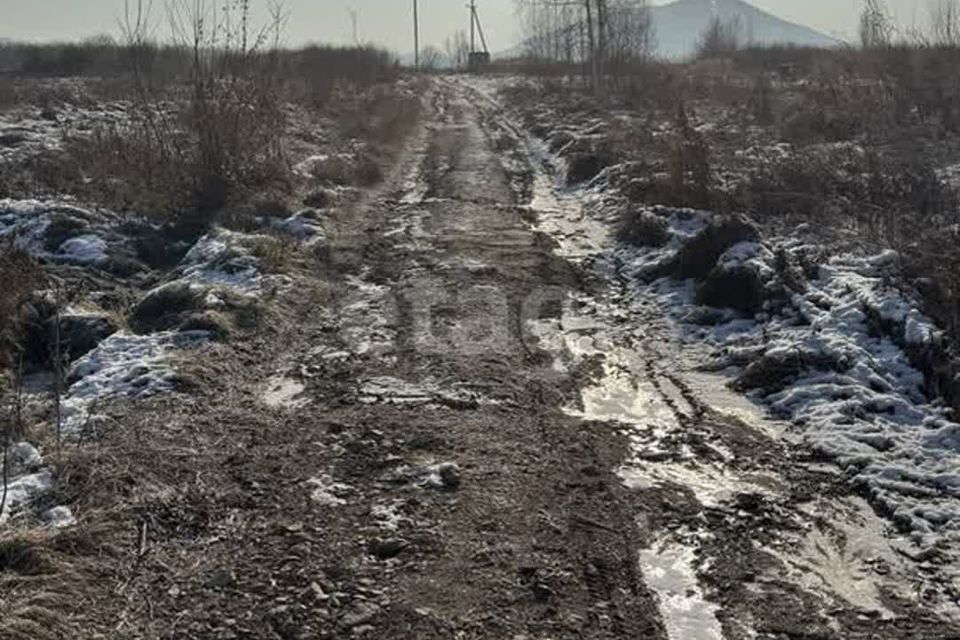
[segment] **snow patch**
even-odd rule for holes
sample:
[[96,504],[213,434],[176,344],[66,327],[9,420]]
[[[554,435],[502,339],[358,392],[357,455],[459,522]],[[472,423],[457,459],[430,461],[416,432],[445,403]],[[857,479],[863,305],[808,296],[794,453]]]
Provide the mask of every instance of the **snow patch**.
[[[109,221],[107,217],[63,202],[51,201],[0,199],[0,238],[13,238],[16,245],[36,258],[52,262],[79,265],[100,265],[108,261],[107,242],[102,235],[107,233],[106,225]],[[49,249],[48,232],[51,228],[55,216],[67,217],[84,225],[86,232],[67,239],[54,250]]]
[[[39,495],[49,490],[53,484],[53,478],[50,470],[42,467],[42,458],[38,450],[31,444],[24,442],[13,444],[8,452],[7,471],[9,477],[6,494],[6,500],[0,515],[0,523],[7,521],[16,511]],[[0,499],[3,495],[3,490],[0,486]],[[0,459],[0,469],[4,463]]]
[[261,291],[262,279],[259,268],[259,260],[251,254],[247,244],[251,236],[221,229],[199,239],[184,257],[178,269],[183,279],[203,285],[212,286],[221,286],[238,292],[251,294]]
[[345,484],[336,482],[329,476],[326,475],[312,478],[307,481],[307,485],[310,490],[310,496],[312,500],[326,506],[341,506],[347,503],[345,497],[353,492],[353,488]]
[[79,436],[91,418],[96,403],[112,397],[142,398],[174,390],[176,379],[173,366],[173,353],[202,345],[210,338],[207,331],[187,331],[183,332],[164,332],[147,335],[137,335],[121,332],[108,337],[95,349],[74,363],[68,375],[68,380],[73,380],[62,402],[63,429],[66,434]]

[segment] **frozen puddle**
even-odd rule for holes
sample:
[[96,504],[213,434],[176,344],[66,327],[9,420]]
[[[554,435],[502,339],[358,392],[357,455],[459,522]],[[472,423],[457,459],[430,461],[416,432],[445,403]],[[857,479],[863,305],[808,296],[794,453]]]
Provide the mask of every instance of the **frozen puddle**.
[[670,462],[658,462],[652,463],[641,460],[621,467],[618,471],[618,475],[626,486],[632,490],[651,489],[668,484],[680,486],[690,490],[702,506],[712,508],[721,507],[723,503],[733,500],[739,493],[770,493],[767,485],[776,481],[759,477],[757,483],[735,475],[725,470],[718,465],[699,466]]
[[684,378],[700,402],[719,414],[739,421],[775,440],[793,437],[788,431],[788,424],[767,414],[764,409],[746,396],[732,391],[728,385],[728,380],[717,374],[690,370],[685,373]]
[[360,355],[386,355],[394,350],[397,338],[395,326],[398,313],[396,300],[389,287],[368,282],[360,278],[351,276],[347,279],[349,288],[341,312],[341,327],[340,336],[345,346],[353,353]]
[[612,421],[658,429],[680,428],[675,413],[663,400],[650,382],[636,379],[629,370],[613,360],[615,353],[609,353],[603,364],[604,375],[596,384],[581,390],[582,410],[568,409],[568,413],[587,420],[600,421]]
[[600,254],[609,243],[610,232],[607,225],[586,216],[582,201],[574,196],[567,197],[557,193],[555,181],[539,170],[534,177],[532,199],[527,209],[536,215],[536,229],[556,239],[560,246],[560,255],[575,260]]
[[262,394],[263,400],[266,405],[273,408],[300,408],[310,403],[309,399],[302,396],[306,389],[305,385],[301,382],[282,375],[275,375],[268,380],[266,391]]
[[695,549],[672,539],[665,539],[640,552],[640,564],[646,583],[657,595],[661,615],[670,640],[723,640],[722,630],[716,614],[719,610],[718,606],[706,601],[698,582],[694,567]]
[[[802,534],[789,537],[784,549],[771,551],[784,565],[763,578],[774,583],[786,576],[809,592],[820,594],[829,599],[840,599],[846,604],[884,619],[891,619],[896,616],[885,606],[877,581],[878,574],[889,575],[893,578],[884,582],[885,588],[895,590],[898,598],[908,601],[916,597],[911,591],[910,570],[902,556],[895,552],[884,530],[884,526],[863,498],[850,498],[828,506],[829,520],[821,520]],[[812,519],[816,517],[817,510],[812,504],[809,508]]]

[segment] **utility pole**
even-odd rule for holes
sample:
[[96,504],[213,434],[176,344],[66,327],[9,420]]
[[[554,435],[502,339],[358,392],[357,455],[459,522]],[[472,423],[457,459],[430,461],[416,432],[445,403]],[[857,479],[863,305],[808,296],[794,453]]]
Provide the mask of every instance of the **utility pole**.
[[471,12],[470,19],[470,49],[471,53],[476,51],[475,40],[475,33],[476,11],[476,4],[475,0],[471,0],[469,7]]
[[360,46],[360,43],[358,35],[358,21],[357,12],[352,9],[348,9],[349,14],[352,26],[352,32],[354,45],[358,47]]
[[419,70],[419,30],[418,7],[418,0],[413,0],[413,9],[414,31],[415,59],[415,69]]

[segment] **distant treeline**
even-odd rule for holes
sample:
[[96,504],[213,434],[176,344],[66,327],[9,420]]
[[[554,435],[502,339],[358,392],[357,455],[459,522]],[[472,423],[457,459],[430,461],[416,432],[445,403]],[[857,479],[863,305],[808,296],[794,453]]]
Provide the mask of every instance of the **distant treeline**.
[[[0,73],[41,77],[76,77],[113,76],[136,72],[152,78],[175,78],[190,73],[194,63],[194,50],[187,46],[147,43],[126,44],[119,43],[109,36],[101,36],[78,42],[42,43],[9,42],[0,44]],[[310,45],[297,49],[262,50],[245,54],[260,56],[275,56],[279,67],[293,76],[314,73],[319,70],[332,79],[342,78],[361,84],[375,82],[392,74],[398,65],[396,58],[388,51],[371,46],[345,47],[321,45]]]

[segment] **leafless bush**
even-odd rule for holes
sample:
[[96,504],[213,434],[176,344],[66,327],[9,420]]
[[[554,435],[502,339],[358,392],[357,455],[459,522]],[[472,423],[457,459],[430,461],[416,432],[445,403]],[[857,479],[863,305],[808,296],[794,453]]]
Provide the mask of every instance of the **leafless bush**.
[[718,16],[713,18],[701,34],[697,47],[697,57],[702,59],[728,56],[740,49],[740,34],[741,26],[738,19],[730,20],[725,20]]
[[926,43],[934,46],[947,47],[960,46],[960,3],[955,0],[929,0],[929,34]]
[[420,68],[425,71],[435,71],[440,67],[443,60],[443,53],[436,47],[431,45],[424,48],[420,54]]
[[581,75],[597,96],[604,96],[611,86],[621,85],[632,76],[634,70],[648,59],[652,42],[655,35],[646,0],[584,0],[576,2],[565,0],[517,0],[523,25],[527,35],[527,57],[538,64],[529,67],[548,74],[556,74],[558,67],[566,68],[573,75]]
[[371,47],[330,47],[313,45],[300,50],[280,52],[281,72],[286,90],[292,100],[313,107],[320,107],[328,104],[339,86],[367,87],[380,83],[395,80],[398,74],[398,67],[390,55],[385,51]]
[[[250,1],[178,0],[167,5],[174,34],[173,42],[162,46],[151,40],[154,19],[144,1],[128,4],[123,42],[113,45],[97,45],[102,59],[126,66],[127,98],[132,98],[127,120],[67,139],[67,147],[87,179],[83,194],[118,210],[131,210],[174,222],[188,230],[201,230],[219,213],[257,193],[290,191],[292,176],[283,145],[288,100],[311,108],[326,107],[339,95],[339,86],[368,86],[396,78],[396,68],[388,53],[371,48],[330,48],[314,46],[295,51],[281,50],[279,43],[284,16],[275,8],[268,23],[257,29],[250,21]],[[92,66],[98,69],[107,65],[102,61]]]
[[669,159],[670,180],[673,191],[684,206],[706,208],[711,204],[711,164],[709,143],[703,135],[691,126],[684,104],[680,103],[677,110],[676,121],[677,134],[672,154]]
[[35,290],[41,286],[44,278],[40,269],[35,260],[25,251],[17,246],[13,238],[0,239],[0,281],[4,282],[4,294],[0,298],[0,370],[9,371],[14,369],[19,359],[24,326],[24,315],[29,301]]
[[886,48],[891,45],[894,32],[893,21],[883,0],[864,0],[864,5],[861,15],[859,24],[861,45],[865,50]]
[[660,247],[669,240],[669,226],[666,220],[644,209],[631,209],[625,211],[618,222],[617,237],[620,242],[639,247]]
[[956,194],[940,180],[933,167],[918,154],[905,151],[887,154],[850,147],[841,147],[831,151],[816,149],[790,156],[778,162],[767,163],[752,174],[737,195],[737,205],[759,217],[786,216],[801,219],[827,221],[832,225],[859,228],[863,234],[871,235],[883,246],[900,246],[912,227],[945,222],[956,210],[958,203]]
[[125,48],[135,81],[136,97],[130,120],[72,141],[71,147],[76,158],[114,206],[169,218],[190,228],[203,228],[220,209],[269,184],[284,180],[288,172],[280,142],[284,124],[277,43],[282,20],[277,15],[266,28],[254,32],[250,26],[248,2],[241,3],[238,23],[218,15],[219,5],[213,2],[171,4],[171,19],[179,40],[179,49],[192,52],[181,97],[186,100],[164,101],[151,80],[149,20],[143,13],[127,24]]
[[8,238],[0,241],[0,280],[6,284],[4,294],[0,299],[0,398],[9,393],[13,398],[11,410],[7,416],[0,412],[0,445],[2,449],[2,485],[0,489],[0,513],[2,513],[7,499],[9,476],[9,449],[15,438],[19,436],[23,428],[21,412],[22,355],[27,306],[36,289],[40,287],[43,280],[42,272],[34,260],[14,243],[13,239]]
[[761,73],[754,79],[749,102],[749,108],[755,121],[759,124],[764,125],[771,125],[775,120],[773,101],[773,88],[770,80],[765,74]]

